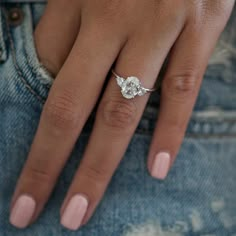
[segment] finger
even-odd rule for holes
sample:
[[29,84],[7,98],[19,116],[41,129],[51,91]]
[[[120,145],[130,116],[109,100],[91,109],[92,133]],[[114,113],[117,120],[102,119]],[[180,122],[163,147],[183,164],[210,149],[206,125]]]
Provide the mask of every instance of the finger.
[[[112,75],[106,89],[97,111],[96,119],[92,133],[82,161],[72,183],[61,209],[61,224],[70,229],[76,230],[90,218],[101,198],[111,178],[124,153],[138,123],[148,99],[148,93],[144,96],[128,100],[122,97],[119,86]],[[144,34],[149,38],[139,35],[129,40],[122,51],[118,59],[116,66],[115,71],[125,77],[133,75],[138,76],[145,86],[149,87],[153,86],[161,66],[168,52],[177,36],[180,29],[179,28],[157,41],[151,34]]]
[[162,85],[160,110],[158,116],[158,121],[155,130],[148,157],[148,168],[152,176],[159,179],[165,179],[171,166],[175,159],[184,137],[188,122],[190,118],[199,90],[207,64],[220,32],[220,30],[211,31],[211,36],[209,36],[209,30],[196,30],[193,25],[188,25],[175,44],[170,56],[167,71]]
[[50,0],[47,4],[45,11],[37,26],[34,34],[37,51],[40,61],[48,70],[54,76],[58,73],[69,54],[79,32],[80,24],[80,14],[79,10],[80,8],[79,3],[82,1],[71,1],[69,5],[67,1],[61,0]]
[[[106,76],[121,47],[121,39],[116,37],[110,38],[104,33],[97,34],[94,39],[95,30],[87,29],[83,31],[81,27],[81,32],[67,60],[55,81],[50,92],[48,99],[43,110],[38,129],[27,160],[22,173],[20,177],[13,197],[10,220],[13,225],[23,228],[35,220],[44,206],[55,184],[56,180],[66,161],[83,126],[96,102]],[[113,41],[112,47],[108,42]]]

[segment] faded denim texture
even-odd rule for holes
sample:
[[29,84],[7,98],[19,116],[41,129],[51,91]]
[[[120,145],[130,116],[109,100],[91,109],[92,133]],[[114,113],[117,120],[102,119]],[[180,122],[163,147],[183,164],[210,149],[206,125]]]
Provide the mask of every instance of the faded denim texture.
[[[44,4],[2,4],[0,14],[0,236],[132,236],[236,236],[236,33],[235,29],[236,21],[236,8],[219,42],[215,52],[210,61],[202,86],[187,132],[185,139],[175,164],[165,181],[154,180],[147,172],[146,161],[149,146],[159,107],[159,93],[153,93],[140,123],[121,164],[115,174],[104,197],[95,214],[87,225],[76,232],[71,232],[59,225],[59,209],[80,160],[91,130],[94,116],[93,113],[77,142],[75,149],[58,182],[54,192],[43,213],[35,224],[24,230],[18,230],[9,224],[9,206],[16,182],[23,166],[38,124],[41,112],[53,80],[42,67],[38,61],[34,46],[33,30],[43,12]],[[17,7],[23,11],[25,19],[18,25],[13,25],[5,19],[11,7]]]

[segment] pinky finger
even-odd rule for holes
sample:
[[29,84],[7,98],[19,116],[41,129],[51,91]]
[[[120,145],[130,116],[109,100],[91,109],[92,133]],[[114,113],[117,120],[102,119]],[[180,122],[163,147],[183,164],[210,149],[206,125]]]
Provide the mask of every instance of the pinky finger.
[[161,96],[161,104],[158,121],[155,130],[148,157],[148,169],[153,177],[159,179],[165,179],[176,157],[184,137],[189,120],[195,103],[206,67],[210,56],[212,52],[220,32],[210,33],[212,34],[209,38],[209,32],[195,32],[190,24],[185,29],[180,36],[172,50],[166,74],[163,81]]

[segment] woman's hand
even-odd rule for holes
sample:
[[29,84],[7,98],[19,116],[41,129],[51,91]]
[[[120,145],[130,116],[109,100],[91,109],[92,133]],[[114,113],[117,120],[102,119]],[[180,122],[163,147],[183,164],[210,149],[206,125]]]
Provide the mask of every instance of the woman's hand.
[[[100,94],[106,78],[115,61],[114,70],[123,77],[134,75],[140,79],[145,87],[149,88],[153,86],[165,59],[170,51],[167,69],[162,85],[161,98],[161,107],[148,158],[148,168],[152,176],[160,179],[164,179],[178,152],[194,105],[208,60],[219,36],[227,22],[234,4],[234,0],[121,0],[49,0],[45,13],[36,29],[35,39],[39,57],[48,70],[57,77],[52,87],[42,113],[39,126],[26,163],[18,182],[12,201],[10,221],[14,225],[20,228],[24,228],[36,220],[48,199],[82,129]],[[99,105],[93,130],[82,161],[72,183],[61,209],[61,224],[70,229],[75,230],[88,221],[102,197],[107,186],[125,151],[139,121],[148,99],[148,94],[128,100],[123,97],[114,77],[110,77]]]

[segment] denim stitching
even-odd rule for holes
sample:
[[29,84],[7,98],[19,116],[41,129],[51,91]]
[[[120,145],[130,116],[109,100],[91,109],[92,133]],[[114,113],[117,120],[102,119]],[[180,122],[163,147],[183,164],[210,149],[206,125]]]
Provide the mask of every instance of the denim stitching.
[[[201,114],[197,116],[196,117],[196,113],[198,113],[198,111],[193,111],[192,113],[191,120],[194,121],[199,122],[197,121],[204,122],[215,122],[220,120],[224,121],[228,123],[236,123],[236,111],[235,114],[235,118],[234,116],[230,117],[217,117],[213,118],[209,117],[210,118],[201,117]],[[155,107],[154,104],[148,104],[147,106],[152,109],[151,111],[145,110],[144,113],[143,117],[147,119],[151,119],[156,120],[158,116],[159,111],[157,110],[156,112],[156,110],[159,105],[160,104],[155,104]],[[209,110],[205,109],[207,110],[202,110],[199,112],[208,112]],[[226,110],[222,110],[223,112],[227,112]],[[151,112],[154,111],[155,111],[155,113]]]
[[[45,100],[34,91],[33,89],[24,77],[19,66],[18,65],[16,58],[14,45],[11,33],[10,32],[10,27],[8,23],[7,24],[7,34],[10,44],[10,49],[13,60],[14,65],[17,73],[19,77],[25,86],[29,91],[32,94],[43,104],[45,103]],[[6,18],[6,15],[5,16]]]
[[[192,138],[197,139],[201,138],[206,139],[210,139],[214,138],[219,139],[224,138],[235,139],[236,135],[236,134],[230,134],[226,133],[220,134],[207,134],[201,133],[197,134],[191,133],[186,133],[184,137],[187,138]],[[136,130],[134,135],[148,136],[152,136],[153,133],[149,131],[140,129],[138,129]],[[88,136],[90,133],[90,131],[88,131],[87,134]]]
[[[36,71],[38,67],[37,68],[32,65],[32,63],[30,63],[29,56],[25,48],[26,47],[23,47],[24,51],[24,54],[26,61],[27,62],[31,72],[35,77],[38,77],[38,75]],[[26,41],[25,35],[26,35],[25,25],[22,26],[22,27],[24,31],[24,33],[22,35],[24,42]],[[47,87],[45,88],[50,89],[51,86],[47,84],[40,83],[41,85]],[[35,42],[33,38],[33,42],[34,44],[33,46],[35,50],[36,58],[37,56],[37,51],[36,53]],[[40,67],[43,68],[47,74],[50,74],[46,71],[48,70],[43,66]],[[32,36],[33,34],[33,29],[32,31]],[[30,10],[31,12],[31,9]],[[38,58],[37,59],[38,61]]]
[[3,7],[0,7],[0,49],[2,54],[0,59],[0,63],[4,62],[7,58],[6,45],[5,46],[4,31],[3,16],[3,9],[4,11]]
[[[32,73],[34,77],[38,77],[37,72],[35,72],[36,67],[35,69],[30,62],[28,54],[25,49],[25,47],[23,47],[24,57],[26,61],[31,73]],[[41,85],[46,87],[48,90],[50,87],[50,86],[46,84],[40,83]],[[22,37],[25,42],[25,37],[23,33]]]

